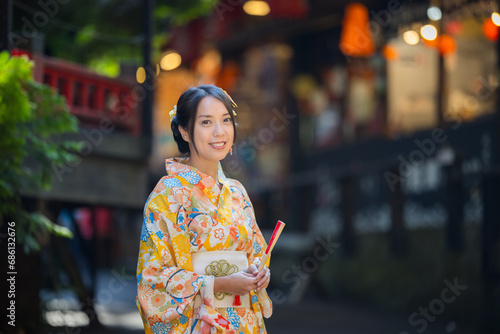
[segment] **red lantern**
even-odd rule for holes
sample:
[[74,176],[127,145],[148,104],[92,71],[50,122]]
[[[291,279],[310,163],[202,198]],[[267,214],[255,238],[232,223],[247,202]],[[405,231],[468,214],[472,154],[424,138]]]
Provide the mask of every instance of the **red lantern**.
[[483,32],[488,39],[492,41],[497,41],[499,36],[499,27],[496,26],[493,22],[491,18],[491,17],[488,18],[484,20],[482,28],[483,28]]
[[372,55],[375,51],[375,45],[371,33],[369,23],[369,16],[367,7],[360,3],[352,3],[346,6],[344,19],[343,20],[340,42],[340,50],[346,55],[358,57],[367,57]]

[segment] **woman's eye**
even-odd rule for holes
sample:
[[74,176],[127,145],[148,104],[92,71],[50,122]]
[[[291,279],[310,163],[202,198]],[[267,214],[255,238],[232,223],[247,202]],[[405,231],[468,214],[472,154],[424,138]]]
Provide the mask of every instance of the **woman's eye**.
[[202,123],[204,125],[209,124],[210,121],[208,120],[203,120]]
[[230,122],[233,120],[229,117],[224,120],[226,122]]

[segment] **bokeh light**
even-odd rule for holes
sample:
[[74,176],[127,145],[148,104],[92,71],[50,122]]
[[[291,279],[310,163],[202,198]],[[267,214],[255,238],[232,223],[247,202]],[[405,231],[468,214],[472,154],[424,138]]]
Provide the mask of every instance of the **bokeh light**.
[[139,67],[136,72],[136,79],[139,84],[141,84],[145,81],[146,77],[146,73],[144,68],[143,67]]
[[403,35],[403,38],[406,43],[410,45],[414,45],[418,44],[419,40],[420,40],[419,36],[417,32],[412,30],[408,30],[410,31],[406,31]]
[[251,0],[246,2],[243,7],[244,11],[249,15],[256,16],[265,16],[269,14],[270,12],[270,8],[268,3],[264,1]]
[[500,26],[500,14],[496,12],[494,12],[493,14],[492,12],[491,19],[496,26]]
[[441,19],[442,17],[442,13],[440,9],[440,8],[433,6],[429,8],[428,7],[427,14],[430,20],[437,21]]
[[424,39],[431,41],[435,40],[437,37],[437,29],[432,25],[426,25],[421,28],[420,33]]
[[179,67],[182,62],[182,59],[180,55],[176,52],[173,51],[168,53],[161,59],[160,66],[163,70],[168,71],[172,70],[178,67]]

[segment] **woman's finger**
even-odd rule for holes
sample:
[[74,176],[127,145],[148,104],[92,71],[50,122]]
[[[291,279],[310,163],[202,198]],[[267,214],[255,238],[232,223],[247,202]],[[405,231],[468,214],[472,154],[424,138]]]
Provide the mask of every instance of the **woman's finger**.
[[257,278],[260,279],[266,275],[269,269],[265,268],[264,268],[258,273]]
[[247,272],[254,275],[257,274],[258,270],[257,266],[253,264],[249,266],[247,270]]
[[270,271],[267,271],[266,275],[261,279],[259,280],[258,285],[259,287],[263,285],[265,285],[265,284],[270,282]]

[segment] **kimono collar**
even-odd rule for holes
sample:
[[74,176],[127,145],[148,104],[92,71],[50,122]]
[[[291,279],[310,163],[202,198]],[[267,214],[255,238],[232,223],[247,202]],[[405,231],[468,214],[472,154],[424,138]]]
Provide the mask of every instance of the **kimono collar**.
[[223,185],[222,190],[217,186],[215,181],[212,177],[189,165],[189,158],[180,157],[180,158],[165,159],[167,175],[170,176],[176,176],[176,178],[182,178],[181,182],[184,184],[188,183],[196,186],[201,189],[212,203],[214,205],[218,207],[217,214],[218,221],[223,225],[231,225],[232,217],[232,212],[231,208],[232,198],[230,186],[227,179],[224,174],[220,162],[218,164],[218,172],[217,176],[221,184]]
[[[166,171],[168,176],[180,176],[193,185],[198,185],[200,188],[212,190],[208,192],[216,193],[212,195],[218,195],[220,191],[216,184],[214,179],[211,176],[188,164],[190,158],[186,157],[176,157],[165,160]],[[217,174],[218,180],[223,186],[229,188],[229,185],[221,165],[219,161]]]
[[[167,175],[172,176],[183,174],[190,171],[194,172],[199,175],[202,179],[207,178],[213,179],[210,175],[206,174],[192,166],[189,165],[189,158],[180,157],[182,158],[177,158],[165,159],[165,168],[167,172]],[[222,183],[227,183],[227,179],[221,165],[219,161],[217,168],[217,173],[218,181]]]

